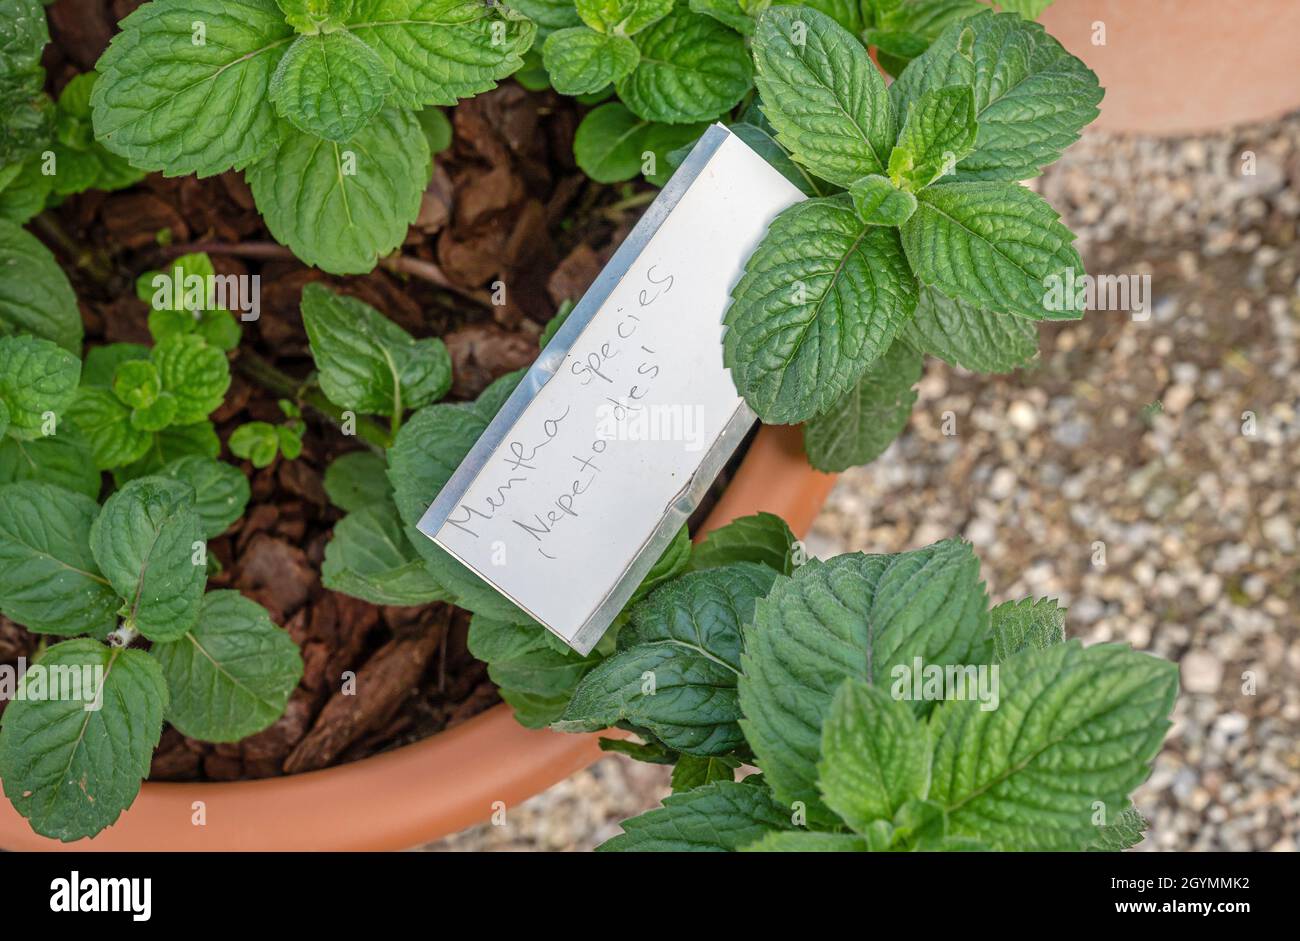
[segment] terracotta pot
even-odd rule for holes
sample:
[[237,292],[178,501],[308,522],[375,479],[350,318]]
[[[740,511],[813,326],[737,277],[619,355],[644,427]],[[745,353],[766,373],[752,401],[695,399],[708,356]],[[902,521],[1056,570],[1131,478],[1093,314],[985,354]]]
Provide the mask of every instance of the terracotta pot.
[[[1111,131],[1165,134],[1197,132],[1274,118],[1300,107],[1300,4],[1293,0],[1255,0],[1227,5],[1220,0],[1057,0],[1039,19],[1049,32],[1097,73],[1106,92],[1096,127]],[[1094,45],[1095,24],[1105,24],[1105,45]]]
[[[515,722],[509,708],[501,704],[455,728],[425,740],[349,764],[299,775],[229,783],[146,783],[130,809],[116,823],[93,839],[65,844],[36,835],[8,801],[0,797],[0,847],[10,850],[142,851],[147,850],[396,850],[423,844],[490,818],[499,801],[511,808],[593,762],[600,756],[596,734],[578,735],[524,729]],[[700,531],[708,531],[737,517],[765,510],[785,518],[797,534],[806,533],[835,480],[834,476],[815,472],[807,465],[798,428],[766,426],[760,430],[731,483]],[[197,827],[190,822],[201,801],[207,825]]]

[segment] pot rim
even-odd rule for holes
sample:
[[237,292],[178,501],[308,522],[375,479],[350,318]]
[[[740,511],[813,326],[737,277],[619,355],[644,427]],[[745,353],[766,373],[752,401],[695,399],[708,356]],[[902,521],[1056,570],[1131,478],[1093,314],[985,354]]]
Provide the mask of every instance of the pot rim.
[[[457,726],[420,741],[350,763],[301,774],[234,782],[145,782],[131,807],[111,826],[93,838],[64,843],[37,835],[7,799],[0,799],[0,847],[9,850],[138,851],[347,851],[404,849],[430,842],[490,818],[498,809],[514,807],[603,756],[596,742],[603,733],[575,734],[525,728],[516,723],[509,707],[501,703]],[[766,510],[784,518],[798,536],[806,534],[837,476],[813,470],[804,455],[800,428],[792,426],[763,426],[696,537],[739,517]],[[201,806],[207,822],[201,826],[192,823]]]

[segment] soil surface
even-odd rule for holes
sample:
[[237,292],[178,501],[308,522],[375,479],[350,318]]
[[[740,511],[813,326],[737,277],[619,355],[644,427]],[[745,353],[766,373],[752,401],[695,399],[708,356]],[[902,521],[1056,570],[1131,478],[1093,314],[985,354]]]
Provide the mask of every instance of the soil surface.
[[[298,306],[303,285],[316,280],[368,302],[414,335],[442,337],[453,360],[454,384],[448,400],[472,399],[494,379],[534,360],[541,330],[563,300],[580,298],[653,193],[593,184],[573,164],[572,140],[582,109],[553,93],[531,93],[509,82],[447,111],[455,129],[451,148],[439,155],[417,219],[400,251],[369,275],[335,278],[301,264],[268,234],[241,174],[167,179],[156,173],[126,191],[75,195],[29,225],[59,257],[79,297],[89,346],[107,342],[149,342],[146,305],[135,296],[135,278],[188,251],[208,251],[218,273],[261,275],[261,317],[249,324],[232,358],[232,384],[225,403],[213,416],[223,443],[222,459],[242,467],[253,493],[244,517],[209,545],[222,567],[208,588],[235,588],[264,605],[301,647],[306,671],[282,718],[261,733],[234,744],[202,744],[166,727],[153,763],[150,780],[228,780],[303,771],[356,759],[436,733],[500,701],[484,667],[466,651],[467,614],[442,605],[413,608],[379,607],[322,588],[318,570],[339,511],[329,505],[321,483],[324,470],[337,455],[365,444],[309,408],[302,457],[258,470],[223,449],[231,430],[250,420],[283,421],[277,400],[291,397],[313,369]],[[120,20],[138,3],[60,0],[48,9],[52,36],[45,58],[51,94],[94,63]],[[33,654],[36,639],[0,616],[0,662]],[[343,696],[338,689],[345,670],[357,673],[357,695]],[[495,284],[504,285],[504,303],[492,303]]]

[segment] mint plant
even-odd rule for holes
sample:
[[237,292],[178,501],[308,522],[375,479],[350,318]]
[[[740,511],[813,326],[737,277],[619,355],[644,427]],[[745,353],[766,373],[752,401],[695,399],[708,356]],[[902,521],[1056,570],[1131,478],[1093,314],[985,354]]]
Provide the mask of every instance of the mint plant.
[[92,460],[98,470],[112,470],[119,482],[155,472],[176,458],[194,454],[214,458],[220,453],[220,443],[209,415],[221,405],[230,382],[229,365],[224,352],[196,334],[174,334],[156,342],[152,348],[130,343],[116,343],[94,348],[87,355],[80,385],[68,415],[89,441]]
[[[979,0],[875,0],[862,4],[750,5],[701,0],[673,8],[672,17],[708,20],[751,45],[753,86],[703,120],[739,111],[729,128],[811,198],[781,213],[749,261],[725,318],[724,357],[739,390],[764,422],[804,424],[808,458],[818,470],[837,471],[875,459],[906,426],[926,354],[975,371],[1004,373],[1029,363],[1037,353],[1037,321],[1082,316],[1044,303],[1047,283],[1084,270],[1070,233],[1047,202],[1017,183],[1042,172],[1096,115],[1102,92],[1093,74],[1031,20],[1048,5],[1042,2],[1007,3],[999,14]],[[637,44],[659,7],[630,1],[591,9],[554,3],[536,4],[532,12],[544,19],[543,63],[558,91],[588,92],[610,81],[623,100],[600,105],[585,118],[574,140],[578,162],[595,180],[618,181],[642,174],[661,185],[704,128],[700,115],[664,105],[690,86],[691,31],[674,27],[676,55],[656,54],[681,82],[647,84],[662,95],[642,97],[634,81],[643,52]],[[869,44],[899,78],[889,89],[866,52]]]
[[[1009,602],[991,608],[970,544],[954,540],[895,555],[854,554],[792,566],[795,547],[775,517],[749,517],[709,535],[692,554],[692,567],[633,607],[612,654],[583,673],[554,727],[569,731],[594,731],[617,725],[635,732],[645,743],[610,743],[612,749],[646,760],[675,763],[672,795],[661,808],[625,822],[624,831],[602,850],[787,850],[806,851],[1123,849],[1140,841],[1145,822],[1129,800],[1162,742],[1178,686],[1175,665],[1113,643],[1087,647],[1064,638],[1065,612],[1049,599]],[[536,672],[561,668],[544,650],[527,663]],[[741,764],[756,764],[763,774],[734,780]],[[929,673],[911,685],[921,663]],[[527,668],[515,657],[512,672]]]
[[248,460],[257,468],[269,467],[278,454],[288,460],[295,460],[302,452],[302,435],[305,429],[301,410],[289,400],[282,399],[277,402],[287,420],[280,424],[258,421],[244,423],[232,432],[228,441],[228,446],[234,455]]
[[41,53],[49,38],[43,3],[38,0],[13,0],[0,8],[0,98],[9,106],[0,120],[0,217],[21,224],[42,210],[49,201],[89,189],[116,190],[137,182],[145,175],[100,145],[93,137],[89,102],[97,76],[92,72],[76,76],[66,85],[54,103],[44,91],[45,74],[40,65]]
[[[611,184],[643,175],[652,184],[663,186],[674,168],[675,150],[683,152],[700,137],[709,121],[728,119],[733,131],[759,152],[776,150],[753,103],[755,92],[745,44],[755,36],[757,18],[773,4],[768,0],[695,0],[673,3],[662,0],[618,0],[611,2],[560,0],[518,0],[512,5],[537,23],[540,55],[535,50],[517,78],[529,88],[554,87],[556,91],[596,104],[616,92],[619,99],[594,109],[581,123],[575,142],[575,158],[591,178]],[[983,0],[814,0],[801,6],[824,14],[877,50],[883,66],[894,75],[924,51],[948,24],[990,8]],[[1033,20],[1051,0],[1013,0],[998,6]]]
[[307,263],[335,273],[364,273],[400,244],[416,214],[431,171],[429,148],[418,114],[426,106],[449,105],[487,89],[519,68],[536,32],[532,23],[504,6],[472,0],[281,0],[151,0],[126,17],[97,66],[101,76],[90,99],[96,136],[103,145],[138,169],[204,177],[232,169],[243,170],[270,232]]
[[922,355],[930,353],[962,366],[1003,370],[1021,365],[1034,354],[1035,321],[1081,317],[1081,311],[1056,311],[1044,302],[1045,284],[1083,268],[1071,234],[1047,202],[1017,182],[1037,174],[1095,117],[1102,93],[1093,74],[1036,25],[1012,13],[980,12],[955,21],[887,88],[861,43],[830,17],[803,7],[774,7],[759,16],[753,46],[762,111],[792,162],[840,193],[815,196],[780,213],[748,263],[725,316],[724,358],[740,391],[764,422],[806,424],[805,442],[814,467],[834,471],[875,458],[905,424]]
[[[262,730],[280,716],[303,671],[297,646],[261,606],[232,591],[206,592],[206,539],[221,532],[241,514],[249,493],[246,480],[235,469],[203,457],[187,457],[168,466],[166,474],[132,479],[99,506],[91,497],[49,483],[31,480],[0,485],[0,612],[33,632],[67,638],[47,647],[24,675],[0,725],[0,773],[6,796],[39,834],[66,841],[92,836],[113,823],[135,798],[166,720],[185,735],[213,742],[233,742]],[[148,652],[134,645],[141,639],[150,642]]]
[[40,63],[42,51],[49,39],[44,9],[39,0],[15,0],[0,7],[0,99],[6,102],[5,112],[0,117],[0,217],[21,222],[19,202],[23,210],[35,200],[28,198],[16,200],[5,193],[15,182],[25,167],[48,143],[54,124],[54,110],[43,90],[45,75]]

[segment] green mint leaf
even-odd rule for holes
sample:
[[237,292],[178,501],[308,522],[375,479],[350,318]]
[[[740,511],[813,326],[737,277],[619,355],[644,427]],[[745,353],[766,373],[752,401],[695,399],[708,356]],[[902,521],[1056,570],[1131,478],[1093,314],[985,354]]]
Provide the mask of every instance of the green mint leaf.
[[571,300],[565,300],[560,305],[555,315],[548,321],[539,337],[539,349],[544,349],[554,337],[567,319],[575,305]]
[[176,258],[166,271],[151,271],[139,276],[136,282],[137,295],[152,306],[147,323],[155,344],[181,334],[197,334],[213,346],[228,352],[238,345],[241,331],[230,312],[215,306],[215,270],[209,257],[202,253],[191,253]]
[[622,822],[623,833],[598,847],[598,851],[666,852],[701,851],[736,851],[755,842],[770,830],[791,829],[791,811],[774,800],[764,788],[740,782],[720,781],[665,798],[662,807]]
[[787,151],[778,143],[770,126],[764,121],[762,125],[740,122],[730,125],[729,129],[807,196],[824,196],[830,193],[831,187],[819,181],[792,159]]
[[678,760],[676,754],[658,744],[646,744],[625,739],[599,738],[598,743],[599,749],[603,752],[622,754],[635,760],[655,764],[675,764]]
[[557,30],[580,26],[583,22],[572,0],[512,0],[510,7],[522,14],[532,21],[537,27],[537,39],[542,40]]
[[575,7],[580,18],[590,29],[604,34],[624,36],[634,35],[670,13],[673,8],[674,0],[576,0]]
[[209,540],[218,537],[242,516],[250,496],[249,481],[237,467],[202,455],[188,455],[169,462],[159,470],[158,475],[188,483],[195,493],[195,508],[201,523],[203,536]]
[[692,548],[688,527],[684,525],[674,534],[672,539],[640,583],[627,603],[628,607],[646,598],[654,589],[670,581],[686,570],[689,564]]
[[581,681],[555,727],[565,731],[596,731],[624,721],[647,729],[670,749],[701,756],[726,754],[745,745],[738,723],[740,712],[735,689],[740,666],[741,627],[752,615],[756,600],[767,593],[778,573],[756,563],[738,563],[731,566],[690,573],[654,592],[646,601],[632,609],[630,622],[619,632],[617,652],[597,666]]
[[110,191],[130,186],[144,178],[146,172],[133,167],[123,158],[109,151],[94,139],[90,101],[98,73],[92,71],[74,76],[60,94],[55,114],[55,134],[50,148],[54,154],[57,171],[51,179],[53,194],[62,196],[94,189]]
[[[955,84],[973,89],[978,133],[974,150],[957,164],[956,180],[1018,181],[1035,176],[1078,138],[1082,128],[1096,118],[1103,93],[1094,74],[1036,23],[1031,23],[1014,14],[996,14],[988,10],[949,25],[924,54],[913,61],[889,90],[897,114],[901,115],[927,91]],[[962,55],[963,36],[970,49]]]
[[[17,172],[0,191],[0,222],[8,222],[18,225],[24,224],[44,209],[52,188],[53,178],[42,174],[40,157],[32,157],[17,167]],[[0,174],[6,173],[5,168],[0,168]],[[0,238],[0,253],[4,252]],[[0,324],[4,316],[0,312]]]
[[738,0],[690,0],[689,7],[693,12],[709,16],[745,36],[752,36],[756,23],[742,8]]
[[303,447],[301,435],[301,430],[291,423],[275,426],[280,451],[286,460],[295,460],[301,455]]
[[114,374],[112,389],[117,399],[129,408],[136,409],[147,408],[155,402],[162,391],[161,378],[157,369],[152,361],[131,359],[120,363]]
[[186,425],[170,425],[160,431],[147,436],[147,449],[143,456],[126,466],[112,468],[114,477],[119,486],[124,482],[146,475],[159,473],[167,464],[181,457],[197,455],[215,459],[220,454],[221,444],[211,421],[204,421]]
[[913,192],[941,179],[955,175],[957,163],[971,152],[975,144],[977,129],[974,113],[974,96],[971,88],[963,85],[929,89],[909,102],[905,120],[896,145],[890,157],[888,169],[893,180]]
[[621,103],[611,102],[591,110],[579,125],[574,142],[575,159],[587,175],[599,182],[611,183],[629,180],[644,172],[646,179],[656,185],[663,186],[674,169],[670,155],[679,148],[694,143],[706,128],[706,124],[663,124],[640,119]]
[[636,67],[640,57],[636,44],[625,36],[613,34],[607,35],[582,26],[553,32],[546,40],[542,48],[543,60],[553,86],[561,94],[576,95],[594,92],[626,76]]
[[1058,308],[1074,306],[1052,303],[1051,284],[1073,285],[1073,278],[1085,270],[1073,245],[1074,235],[1059,220],[1058,215],[1042,197],[1015,183],[978,182],[935,185],[918,192],[918,209],[901,228],[903,249],[920,282],[939,288],[945,294],[989,310],[1003,311],[1032,319],[1080,319],[1082,311]]
[[149,433],[137,429],[131,424],[132,411],[120,402],[106,387],[84,385],[79,388],[70,408],[70,417],[84,433],[89,444],[95,467],[101,470],[127,465],[143,457],[150,447],[151,437]]
[[536,27],[527,19],[502,6],[477,0],[357,0],[348,19],[348,29],[376,52],[390,74],[394,91],[392,103],[405,108],[417,108],[432,104],[445,106],[495,87],[497,82],[518,70],[536,35]]
[[189,630],[197,619],[206,580],[206,566],[195,561],[196,550],[203,546],[202,525],[194,506],[194,493],[189,485],[178,480],[151,476],[132,480],[108,498],[90,530],[90,547],[100,570],[125,602],[123,614],[128,624],[153,641],[175,640]]
[[74,400],[80,376],[81,362],[76,356],[49,340],[31,336],[0,337],[0,404],[4,404],[9,435],[29,440],[42,436],[51,416],[57,423]]
[[[37,661],[46,670],[60,669],[91,677],[89,687],[81,690],[85,698],[20,698],[7,706],[0,731],[0,774],[6,795],[37,833],[66,842],[93,836],[114,822],[134,800],[143,778],[149,774],[153,751],[159,741],[168,697],[167,686],[157,665],[144,651],[108,647],[84,637],[51,646]],[[23,678],[25,688],[39,681],[31,670]],[[87,710],[87,704],[99,704],[99,708]]]
[[805,7],[774,7],[761,15],[754,41],[755,83],[762,97],[764,113],[776,129],[778,141],[789,150],[793,158],[821,178],[846,188],[864,175],[885,173],[889,150],[895,139],[886,85],[859,41],[830,17]]
[[[322,584],[326,587],[380,605],[418,605],[450,600],[449,596],[431,577],[427,564],[411,545],[395,508],[386,498],[353,510],[335,524],[331,540],[327,543],[321,571]],[[381,466],[376,472],[382,477],[383,471]]]
[[374,503],[387,501],[391,498],[392,488],[387,477],[386,463],[383,457],[371,451],[361,450],[344,454],[335,459],[326,470],[323,479],[323,486],[330,501],[333,505],[346,512],[356,511]]
[[302,318],[317,367],[321,388],[335,405],[363,413],[390,416],[430,404],[445,395],[451,385],[451,360],[444,343],[438,338],[415,339],[377,310],[356,298],[334,293],[318,282],[304,287],[301,304]]
[[106,633],[114,628],[119,599],[93,558],[89,543],[90,528],[99,510],[93,499],[44,482],[25,481],[0,486],[0,612],[33,632],[59,634]]
[[13,75],[31,71],[39,67],[43,50],[50,40],[44,7],[40,0],[13,0],[0,7],[0,75]]
[[646,130],[643,142],[643,168],[645,180],[655,186],[662,187],[666,185],[684,158],[695,146],[710,125],[706,122],[695,124],[673,124],[651,123]]
[[[0,166],[34,161],[42,158],[43,148],[50,147],[52,130],[56,119],[56,111],[44,90],[44,70],[39,68],[17,75],[0,74],[0,94],[8,106],[0,118]],[[53,186],[53,180],[47,178],[49,185]]]
[[229,363],[221,350],[209,345],[198,335],[179,335],[159,343],[151,350],[150,359],[161,379],[161,388],[176,398],[176,408],[172,422],[180,426],[202,421],[221,405],[230,383]]
[[896,0],[879,5],[875,16],[877,25],[884,29],[912,34],[924,39],[927,45],[939,36],[949,24],[974,14],[987,11],[988,7],[980,0]]
[[279,450],[279,439],[275,425],[263,421],[246,422],[234,430],[228,440],[228,447],[235,456],[248,460],[257,468],[267,468],[275,459]]
[[839,818],[822,804],[816,784],[822,729],[835,692],[844,679],[853,677],[880,685],[889,683],[894,665],[911,666],[917,656],[927,664],[986,663],[989,655],[987,597],[979,575],[979,563],[968,544],[952,539],[916,551],[890,555],[845,554],[827,562],[812,560],[795,570],[793,577],[779,580],[765,599],[758,602],[752,621],[745,629],[745,644],[739,688],[743,732],[779,799],[805,801],[809,820],[835,826]]
[[1038,353],[1038,327],[1034,321],[1010,314],[992,312],[946,296],[935,288],[922,286],[915,315],[902,331],[902,338],[920,352],[936,356],[951,364],[982,373],[1007,373],[1030,362]]
[[0,269],[6,274],[0,280],[0,335],[26,333],[49,340],[71,352],[79,354],[83,335],[82,321],[75,296],[66,276],[48,249],[33,236],[17,225],[0,220]]
[[855,181],[849,189],[856,213],[863,222],[874,225],[889,226],[901,226],[915,211],[917,204],[915,197],[909,191],[897,189],[885,176],[871,175]]
[[11,437],[0,438],[0,484],[32,480],[43,481],[92,498],[97,498],[101,488],[101,476],[95,465],[89,442],[73,422],[65,420],[59,423],[56,434],[26,441]]
[[512,710],[515,721],[526,728],[535,729],[545,729],[563,708],[568,698],[567,692],[549,697],[525,693],[515,690],[506,688],[497,690],[502,699]]
[[750,89],[752,68],[741,36],[711,18],[694,13],[684,6],[679,6],[639,35],[636,42],[641,54],[640,63],[632,73],[615,84],[619,96],[631,111],[645,120],[676,124],[710,121],[736,105]]
[[930,46],[930,40],[917,34],[903,31],[891,31],[876,29],[869,29],[863,32],[863,41],[869,46],[874,47],[877,61],[888,74],[895,77],[899,76],[913,59],[922,54]]
[[430,106],[420,110],[416,115],[426,138],[431,154],[435,156],[451,146],[453,134],[453,129],[450,121],[442,109],[434,106]]
[[[925,851],[941,849],[949,840],[947,815],[944,806],[935,800],[910,799],[899,808],[892,821],[891,847],[897,849],[909,849]],[[879,826],[882,821],[876,821],[871,827]]]
[[924,799],[930,785],[931,745],[926,729],[906,703],[892,698],[884,689],[850,677],[841,684],[834,698],[822,732],[821,760],[818,766],[818,787],[826,804],[858,833],[866,833],[875,820],[890,820],[909,799]]
[[304,133],[335,142],[349,141],[380,109],[392,88],[388,71],[377,53],[356,36],[344,31],[298,36],[281,59],[269,82],[268,93],[279,114]]
[[1036,20],[1051,4],[1053,0],[998,0],[998,5],[1003,11],[1016,13],[1029,20]]
[[118,367],[121,363],[130,360],[148,360],[150,349],[142,344],[126,343],[112,343],[91,348],[86,351],[81,373],[81,385],[85,387],[98,387],[110,390]]
[[166,3],[147,3],[125,18],[97,65],[100,75],[91,98],[95,136],[106,147],[138,167],[178,176],[194,173],[202,177],[247,166],[273,150],[278,139],[276,114],[267,94],[270,77],[294,36],[273,0],[176,0]]
[[811,464],[818,470],[834,472],[869,463],[882,454],[907,425],[917,396],[913,389],[922,374],[922,358],[906,344],[895,342],[883,356],[873,364],[853,388],[827,411],[812,418],[804,425],[804,445]]
[[176,396],[169,392],[162,392],[158,398],[146,406],[133,408],[131,412],[130,423],[135,430],[143,432],[158,432],[171,425],[176,416],[179,406]]
[[204,596],[197,622],[180,639],[154,644],[149,653],[159,665],[171,695],[165,718],[182,734],[208,742],[234,742],[263,730],[281,716],[304,668],[296,642],[272,621],[267,609],[232,590],[213,591]]
[[421,126],[411,113],[390,108],[382,110],[347,143],[324,142],[284,124],[279,148],[246,172],[256,203],[273,235],[305,262],[336,274],[356,274],[371,271],[380,257],[398,248],[418,213],[422,194],[432,172],[431,158]]
[[867,852],[872,848],[863,837],[853,834],[798,831],[770,832],[757,841],[740,848],[743,852]]
[[715,756],[703,757],[683,754],[675,762],[671,777],[671,786],[674,793],[689,790],[719,781],[732,782],[740,763],[738,759]]
[[990,611],[990,633],[996,662],[1004,662],[1022,651],[1051,647],[1065,642],[1065,609],[1059,607],[1055,598],[1013,600],[996,606]]
[[752,562],[764,565],[780,574],[789,575],[794,571],[793,553],[796,540],[788,525],[774,514],[762,512],[750,516],[740,517],[717,529],[710,531],[694,546],[689,566],[693,570],[703,570],[743,562]]
[[868,367],[885,352],[916,306],[916,285],[894,228],[867,225],[858,218],[848,194],[809,200],[786,209],[775,218],[732,293],[733,301],[725,316],[724,359],[742,396],[766,423],[796,424],[826,410],[852,388]]
[[575,134],[574,143],[574,155],[579,167],[593,180],[604,183],[620,182],[631,179],[641,171],[643,133],[650,123],[640,119],[621,103],[610,102],[594,109],[584,117]]
[[999,708],[984,711],[979,700],[950,701],[937,710],[930,725],[936,739],[930,798],[946,807],[951,834],[985,841],[997,849],[1053,851],[1085,849],[1098,835],[1093,820],[1099,806],[1118,814],[1128,806],[1128,794],[1145,780],[1166,732],[1178,685],[1176,665],[1117,645],[1098,645],[1084,649],[1076,640],[1043,649],[1029,650],[1001,664]]
[[414,413],[402,427],[388,455],[388,476],[393,485],[395,503],[412,545],[430,564],[431,578],[452,594],[458,605],[477,614],[512,624],[532,624],[535,630],[542,631],[532,619],[416,528],[421,516],[482,433],[524,373],[520,371],[497,379],[474,403],[438,404],[426,407]]
[[820,12],[833,19],[851,33],[857,35],[867,26],[869,21],[862,0],[812,0],[804,5]]
[[1143,815],[1130,803],[1113,821],[1100,827],[1091,843],[1086,846],[1087,851],[1108,852],[1118,852],[1138,845],[1143,839],[1149,824]]
[[290,26],[302,34],[316,34],[326,27],[338,27],[344,24],[352,5],[352,0],[276,0]]
[[505,623],[476,613],[471,621],[468,643],[470,654],[489,664],[488,675],[501,689],[503,697],[510,703],[522,702],[530,707],[522,715],[518,710],[515,717],[527,727],[545,727],[558,716],[581,678],[600,659],[595,652],[584,657],[569,649],[557,638],[537,624],[525,626]]

